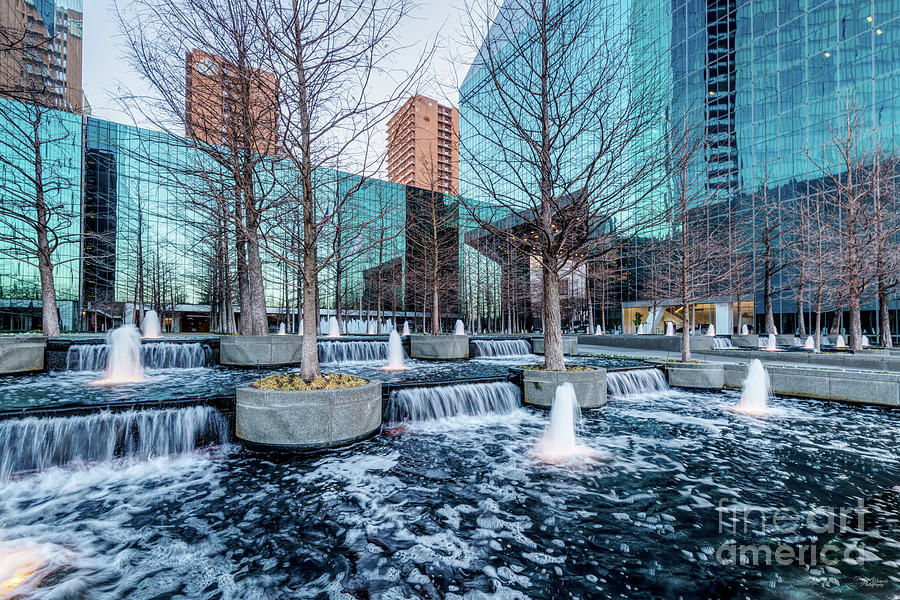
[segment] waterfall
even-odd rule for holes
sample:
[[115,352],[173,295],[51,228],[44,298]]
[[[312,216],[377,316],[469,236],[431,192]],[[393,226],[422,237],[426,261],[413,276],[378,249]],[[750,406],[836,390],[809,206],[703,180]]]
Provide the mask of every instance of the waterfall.
[[[167,342],[152,343],[142,344],[140,349],[142,365],[147,369],[188,368],[198,368],[207,366],[210,350],[207,345],[199,343],[191,343],[183,344]],[[66,371],[101,371],[105,369],[107,363],[109,349],[107,344],[76,344],[69,347],[66,357]]]
[[388,359],[388,343],[381,341],[352,341],[340,342],[324,341],[317,344],[319,360],[322,363],[328,363],[337,364],[351,362],[367,362],[384,361]]
[[520,394],[518,386],[508,382],[493,382],[489,383],[461,384],[433,387],[404,388],[392,390],[388,401],[386,422],[395,423],[406,421],[416,422],[440,419],[461,415],[480,415],[509,413],[520,407]]
[[483,357],[501,357],[531,355],[533,351],[530,344],[527,340],[521,339],[516,340],[472,340],[478,356]]
[[670,389],[663,372],[659,369],[653,368],[633,369],[621,371],[611,371],[607,373],[607,390],[609,396],[619,398],[636,395],[656,393]]
[[228,428],[224,419],[216,409],[206,406],[157,410],[139,410],[115,413],[107,411],[81,416],[42,418],[31,417],[0,420],[0,481],[8,480],[14,474],[33,472],[72,464],[108,461],[118,457],[140,458],[185,453],[203,445],[227,443]]
[[734,347],[731,342],[730,338],[725,338],[717,337],[713,339],[713,349],[733,349]]

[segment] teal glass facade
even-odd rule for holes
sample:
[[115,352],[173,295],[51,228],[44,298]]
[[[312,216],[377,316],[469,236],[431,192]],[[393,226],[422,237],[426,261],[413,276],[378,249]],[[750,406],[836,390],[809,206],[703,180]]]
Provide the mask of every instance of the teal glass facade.
[[[688,114],[701,114],[709,135],[709,148],[697,170],[707,174],[715,196],[726,205],[733,221],[741,226],[755,270],[759,268],[760,250],[756,243],[758,216],[748,198],[759,192],[764,180],[784,211],[790,211],[793,201],[818,192],[822,175],[809,160],[806,153],[830,168],[836,165],[830,135],[846,114],[846,102],[854,102],[864,128],[862,148],[877,142],[887,150],[900,150],[900,0],[593,0],[590,6],[613,8],[636,35],[633,53],[635,74],[650,73],[653,80],[667,82],[666,116],[669,126]],[[479,146],[485,124],[476,115],[496,100],[496,93],[489,90],[476,60],[460,89],[460,126],[462,145],[460,173],[462,194],[467,197],[480,197],[478,159],[491,149]],[[617,303],[641,300],[641,267],[634,263],[621,265],[628,283],[617,290]],[[786,291],[776,297],[779,330],[791,331],[795,325],[796,304]],[[756,312],[762,311],[761,290],[756,293]],[[503,131],[494,131],[498,146],[502,145]],[[863,327],[874,331],[873,316]],[[787,281],[775,281],[776,288],[785,287]],[[512,10],[513,2],[507,2],[503,10]]]

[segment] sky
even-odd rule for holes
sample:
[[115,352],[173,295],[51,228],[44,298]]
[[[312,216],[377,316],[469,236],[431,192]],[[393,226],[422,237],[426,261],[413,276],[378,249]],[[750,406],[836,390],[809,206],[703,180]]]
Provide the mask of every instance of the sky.
[[[125,49],[116,24],[114,0],[84,0],[83,85],[94,116],[114,121],[132,123],[132,119],[119,109],[116,100],[127,90],[142,92],[146,89],[137,74],[132,71],[125,57]],[[429,79],[433,81],[422,92],[440,101],[457,105],[456,84],[461,82],[468,67],[470,52],[460,57],[459,31],[466,18],[462,11],[464,0],[422,0],[402,34],[406,43],[414,46],[397,57],[400,64],[414,64],[421,49],[429,39],[436,38],[439,45]]]

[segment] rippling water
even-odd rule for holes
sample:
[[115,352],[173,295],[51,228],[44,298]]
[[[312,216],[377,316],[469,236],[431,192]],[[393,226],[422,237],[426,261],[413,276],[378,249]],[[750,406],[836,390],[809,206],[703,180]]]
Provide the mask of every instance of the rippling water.
[[[575,468],[535,464],[528,456],[546,421],[548,413],[524,408],[507,415],[419,423],[333,453],[299,459],[255,454],[232,445],[141,462],[104,463],[79,470],[50,470],[0,487],[0,541],[24,540],[63,552],[66,559],[33,590],[34,598],[424,598],[671,597],[862,598],[897,593],[896,571],[900,542],[896,414],[889,411],[776,398],[777,416],[758,419],[729,412],[739,394],[670,393],[612,401],[605,409],[587,413],[580,441],[600,451],[600,461]],[[841,562],[831,567],[720,565],[715,550],[726,544],[801,544],[811,532],[805,526],[795,533],[759,529],[759,519],[751,518],[746,529],[719,531],[719,506],[793,510],[802,517],[815,507],[853,507],[860,498],[868,505],[863,534],[816,535],[819,544],[831,540],[841,548],[861,541],[867,549],[864,565]]]

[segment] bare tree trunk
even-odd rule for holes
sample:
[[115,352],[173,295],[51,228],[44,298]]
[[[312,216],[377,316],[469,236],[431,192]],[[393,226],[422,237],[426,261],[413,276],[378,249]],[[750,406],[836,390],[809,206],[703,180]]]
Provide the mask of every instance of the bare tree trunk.
[[247,263],[250,309],[251,335],[268,335],[268,324],[266,310],[265,293],[258,237],[255,233],[256,227],[251,228],[252,233],[247,241]]
[[559,287],[559,276],[556,271],[543,267],[543,305],[545,366],[549,370],[565,370],[561,333],[562,332]]
[[42,328],[44,335],[50,337],[59,335],[60,331],[53,274],[52,253],[48,237],[49,231],[49,210],[45,201],[43,181],[43,157],[40,133],[40,110],[33,122],[33,128],[35,172],[35,205],[37,214],[36,231],[38,265],[41,284],[42,310]]
[[890,298],[885,284],[883,275],[880,275],[878,279],[879,320],[879,325],[881,336],[881,344],[886,348],[893,348],[890,323],[889,306]]
[[775,326],[774,319],[772,296],[772,278],[771,269],[767,266],[764,273],[764,328],[766,334],[775,334],[777,330]]

